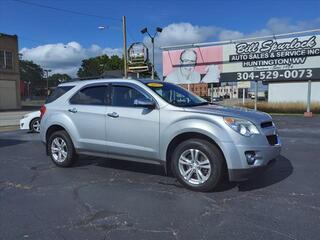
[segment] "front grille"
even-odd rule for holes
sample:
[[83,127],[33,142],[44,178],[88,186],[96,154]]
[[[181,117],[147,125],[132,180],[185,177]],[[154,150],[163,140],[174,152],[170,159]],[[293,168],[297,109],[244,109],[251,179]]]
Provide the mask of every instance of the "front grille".
[[273,126],[273,122],[272,121],[268,121],[266,122],[262,122],[261,124],[261,128],[264,128]]
[[266,136],[269,143],[269,144],[273,146],[274,145],[278,144],[278,140],[277,135],[268,135],[270,136]]

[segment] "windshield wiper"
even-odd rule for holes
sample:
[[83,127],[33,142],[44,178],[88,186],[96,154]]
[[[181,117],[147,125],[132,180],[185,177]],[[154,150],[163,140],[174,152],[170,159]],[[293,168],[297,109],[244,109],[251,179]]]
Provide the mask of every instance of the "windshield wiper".
[[209,102],[205,101],[207,102],[203,102],[196,104],[190,106],[196,106],[209,105]]

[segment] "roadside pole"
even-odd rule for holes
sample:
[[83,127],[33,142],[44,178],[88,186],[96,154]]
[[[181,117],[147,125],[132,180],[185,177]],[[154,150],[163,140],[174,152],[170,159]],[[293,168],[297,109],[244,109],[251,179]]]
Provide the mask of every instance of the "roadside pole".
[[258,93],[258,81],[255,81],[256,84],[255,89],[255,99],[254,106],[254,110],[257,111],[257,107]]
[[307,110],[304,114],[305,117],[312,117],[313,115],[313,113],[311,111],[311,80],[309,80],[308,83],[307,101]]
[[243,101],[243,105],[245,105],[245,88],[242,89]]
[[127,45],[126,28],[126,16],[123,16],[122,19],[123,35],[123,50],[124,66],[124,78],[127,78],[128,77],[127,70]]
[[154,58],[155,60],[154,55],[154,37],[151,38],[152,46],[152,74],[151,78],[153,81],[155,76],[154,73],[155,72],[154,65]]
[[211,83],[211,103],[213,103],[213,94],[214,92],[213,83]]

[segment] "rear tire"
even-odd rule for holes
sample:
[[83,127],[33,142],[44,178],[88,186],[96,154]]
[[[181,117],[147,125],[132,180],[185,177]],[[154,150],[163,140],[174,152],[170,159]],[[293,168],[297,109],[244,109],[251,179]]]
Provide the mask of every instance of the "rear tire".
[[38,117],[36,118],[35,118],[30,122],[30,126],[29,127],[31,132],[35,133],[39,133],[40,131],[40,118]]
[[219,148],[215,145],[207,141],[200,139],[189,139],[179,144],[174,151],[171,160],[171,168],[175,176],[180,183],[187,188],[194,191],[202,191],[204,192],[213,190],[222,181],[224,173],[225,163],[224,157]]
[[51,134],[47,143],[47,146],[48,152],[52,160],[57,166],[64,167],[70,167],[77,159],[77,155],[75,151],[74,146],[71,139],[67,133],[66,131],[60,130],[62,131],[57,131]]

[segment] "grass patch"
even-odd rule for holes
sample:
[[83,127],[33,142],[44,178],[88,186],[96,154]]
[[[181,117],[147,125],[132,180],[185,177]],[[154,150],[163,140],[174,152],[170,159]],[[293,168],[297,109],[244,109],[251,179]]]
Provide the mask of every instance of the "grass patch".
[[[306,103],[300,102],[272,102],[274,103],[267,102],[258,102],[257,105],[258,110],[261,111],[269,113],[277,113],[298,114],[302,114],[306,111],[307,105],[306,107]],[[311,105],[311,111],[315,114],[320,114],[320,102],[313,102]],[[239,106],[242,106],[253,109],[254,107],[254,102],[248,102],[244,104],[246,105],[239,104]]]

